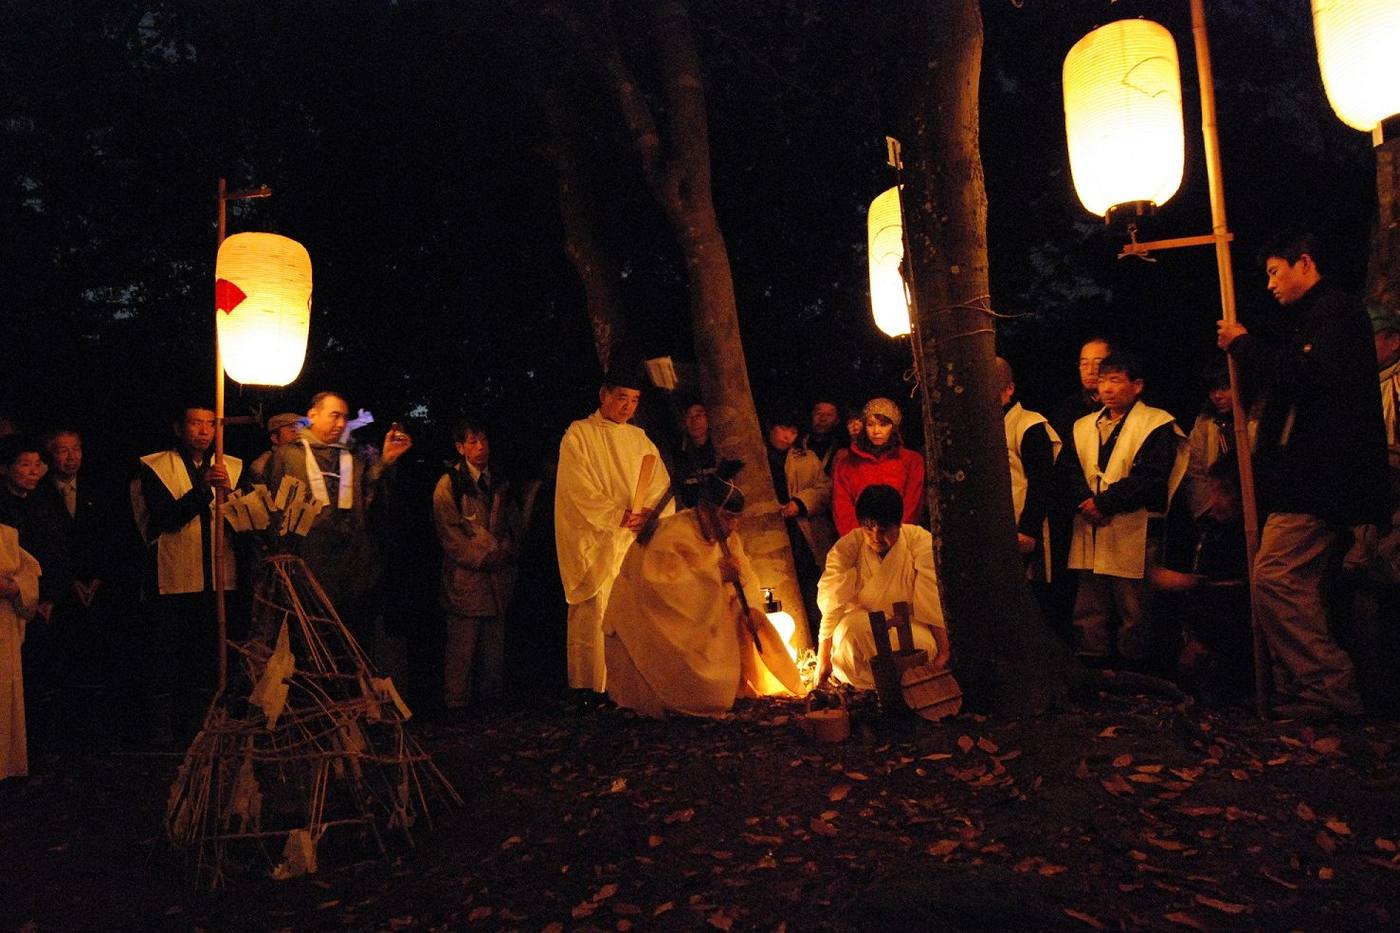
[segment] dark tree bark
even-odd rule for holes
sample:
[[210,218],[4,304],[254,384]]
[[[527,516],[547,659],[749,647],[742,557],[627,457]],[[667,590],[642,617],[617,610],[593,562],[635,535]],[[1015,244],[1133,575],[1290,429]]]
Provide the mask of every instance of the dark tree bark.
[[679,0],[646,0],[640,6],[649,47],[661,74],[664,123],[658,120],[612,34],[606,17],[588,21],[571,2],[546,4],[545,14],[559,21],[580,51],[600,68],[607,90],[612,94],[649,189],[670,224],[685,261],[695,348],[712,438],[722,456],[746,463],[736,480],[748,501],[739,533],[761,584],[772,587],[797,622],[798,639],[805,640],[808,632],[790,547],[766,461],[766,449],[755,409],[740,332],[729,256],[712,199],[707,117],[700,61],[685,4]]
[[549,138],[544,154],[554,168],[564,239],[564,250],[582,282],[596,351],[603,371],[607,371],[611,348],[627,337],[625,321],[621,313],[620,270],[615,254],[604,243],[600,233],[603,220],[595,194],[583,169],[586,160],[582,128],[578,124],[578,113],[560,87],[563,76],[556,70],[548,70],[550,78],[540,93],[549,131]]
[[944,609],[950,632],[954,666],[972,708],[1015,712],[1045,708],[1065,695],[1073,660],[1040,617],[1017,550],[1002,414],[993,370],[996,348],[989,289],[986,232],[987,206],[980,153],[978,97],[983,24],[976,0],[939,0],[926,5],[926,19],[918,24],[918,41],[926,52],[915,80],[905,174],[904,211],[917,307],[912,338],[921,363],[930,499]]
[[1387,141],[1375,149],[1377,181],[1378,209],[1377,221],[1372,240],[1367,280],[1366,298],[1368,305],[1389,308],[1393,314],[1400,314],[1400,137]]

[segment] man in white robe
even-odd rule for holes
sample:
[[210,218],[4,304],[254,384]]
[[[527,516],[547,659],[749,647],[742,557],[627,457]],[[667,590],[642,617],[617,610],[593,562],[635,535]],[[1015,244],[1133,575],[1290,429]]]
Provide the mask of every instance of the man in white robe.
[[930,533],[917,525],[901,524],[904,500],[897,489],[878,483],[863,490],[856,503],[857,528],[840,538],[828,554],[825,570],[818,584],[818,603],[822,612],[819,640],[817,678],[819,687],[832,676],[863,690],[876,687],[870,663],[877,650],[869,619],[870,611],[881,611],[892,618],[896,601],[908,603],[911,608],[911,630],[915,644],[896,647],[924,649],[937,667],[946,668],[949,657],[949,645],[937,586]]
[[[572,423],[561,440],[555,503],[556,550],[568,609],[566,644],[568,686],[603,694],[607,687],[602,626],[610,591],[638,530],[667,493],[671,481],[656,447],[641,429],[629,424],[640,400],[640,369],[616,368],[599,390],[599,408],[589,417]],[[639,508],[631,508],[645,457],[654,457],[650,478],[641,486]],[[668,502],[666,515],[674,509]]]
[[[699,495],[686,503],[692,507],[660,520],[654,536],[645,544],[638,542],[630,547],[609,600],[603,627],[609,696],[619,706],[655,718],[664,718],[669,712],[718,718],[730,710],[737,696],[793,695],[802,693],[801,679],[787,645],[762,611],[759,586],[735,529],[744,499],[732,483],[711,472],[688,486]],[[746,614],[735,588],[742,587],[749,606]],[[755,632],[762,650],[755,650]]]
[[0,523],[0,781],[10,777],[24,776],[28,773],[27,745],[21,651],[26,623],[34,614],[38,604],[40,568],[34,558],[19,546],[17,529]]

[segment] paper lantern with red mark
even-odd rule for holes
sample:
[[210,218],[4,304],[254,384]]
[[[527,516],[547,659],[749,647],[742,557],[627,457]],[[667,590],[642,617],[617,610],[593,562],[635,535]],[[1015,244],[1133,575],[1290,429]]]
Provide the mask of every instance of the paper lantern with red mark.
[[307,342],[312,289],[312,270],[309,254],[302,245],[286,237],[268,233],[239,233],[226,238],[217,252],[215,289],[218,338],[225,372],[239,383],[284,386],[296,378],[303,365]]
[[1094,30],[1077,42],[1065,58],[1062,77],[1067,139],[1073,182],[1079,198],[1087,209],[1112,221],[1114,214],[1147,214],[1171,198],[1180,186],[1184,165],[1184,135],[1179,64],[1176,44],[1166,28],[1152,21],[1136,19],[1114,22]]
[[1400,114],[1400,4],[1393,0],[1313,0],[1312,9],[1319,64],[1326,93],[1335,112],[1342,121],[1353,128],[1369,132],[1385,121]]
[[868,255],[872,314],[877,327],[889,336],[895,337],[910,334],[910,313],[905,281],[900,268],[904,253],[902,218],[898,188],[890,188],[872,200],[868,213]]

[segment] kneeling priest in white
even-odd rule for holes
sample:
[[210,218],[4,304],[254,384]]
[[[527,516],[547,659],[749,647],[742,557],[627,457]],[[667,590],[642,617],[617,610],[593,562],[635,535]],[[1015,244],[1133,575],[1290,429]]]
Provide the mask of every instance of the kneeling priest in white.
[[895,603],[904,602],[911,606],[911,628],[914,644],[899,647],[925,649],[935,668],[946,669],[949,657],[949,645],[935,575],[931,534],[919,525],[901,524],[904,500],[896,488],[878,483],[864,489],[856,501],[857,528],[840,538],[830,551],[818,587],[818,602],[822,615],[819,636],[817,683],[821,686],[834,674],[837,680],[865,690],[876,687],[870,661],[876,654],[876,645],[868,614],[878,610],[892,618]]
[[611,594],[603,624],[609,696],[617,705],[657,719],[669,713],[716,717],[727,714],[737,697],[801,694],[801,678],[781,636],[762,612],[759,585],[735,530],[744,497],[729,479],[741,464],[728,460],[718,470],[705,470],[683,483],[678,496],[691,508],[659,520],[653,537],[641,535],[628,552]]

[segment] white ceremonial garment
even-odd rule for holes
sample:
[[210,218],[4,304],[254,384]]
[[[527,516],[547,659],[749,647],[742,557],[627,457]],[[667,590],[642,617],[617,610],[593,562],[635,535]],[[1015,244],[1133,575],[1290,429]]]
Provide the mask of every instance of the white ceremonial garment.
[[[569,687],[603,691],[607,684],[601,631],[609,590],[636,535],[621,525],[637,484],[644,456],[656,456],[655,470],[642,498],[643,507],[655,508],[669,489],[670,479],[656,447],[639,427],[610,421],[596,411],[587,418],[572,423],[561,440],[555,500],[556,545],[560,574],[570,611],[566,644]],[[669,504],[663,514],[670,514],[675,508]]]
[[910,603],[913,647],[927,650],[931,662],[947,639],[933,559],[931,534],[920,526],[901,524],[899,538],[883,559],[866,545],[860,527],[846,534],[831,549],[818,588],[817,601],[822,613],[819,641],[831,637],[833,673],[840,680],[862,689],[873,689],[875,685],[870,662],[877,652],[867,613],[878,610],[892,618],[894,602]]
[[27,746],[21,652],[26,623],[33,615],[39,600],[40,566],[30,554],[19,547],[17,530],[7,525],[0,525],[0,572],[9,574],[18,586],[20,593],[8,599],[0,599],[0,779],[27,775]]
[[[205,554],[200,516],[195,516],[178,530],[156,536],[158,590],[161,595],[196,593],[206,589],[205,574],[213,575],[213,554]],[[173,499],[178,500],[191,491],[193,483],[179,451],[165,450],[139,458],[141,462],[151,468]],[[212,525],[222,530],[223,537],[221,555],[223,590],[237,589],[236,564],[232,541],[221,519]],[[137,524],[148,544],[146,507],[138,480],[131,487],[133,509]],[[224,466],[228,474],[230,488],[236,488],[242,472],[242,460],[225,454]],[[208,507],[212,517],[216,500],[212,498]]]
[[[756,652],[733,586],[722,579],[719,570],[722,555],[719,545],[703,537],[695,510],[687,510],[662,519],[650,544],[631,546],[612,590],[603,626],[610,698],[618,705],[658,719],[671,712],[695,716],[720,717],[730,710],[737,696],[795,695],[802,691],[800,675],[778,632],[761,612],[752,614],[756,625],[762,616],[763,652]],[[755,577],[738,535],[732,533],[726,542],[740,571],[740,582],[752,607],[762,605]]]

